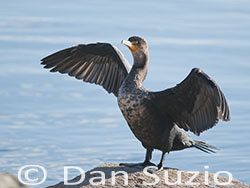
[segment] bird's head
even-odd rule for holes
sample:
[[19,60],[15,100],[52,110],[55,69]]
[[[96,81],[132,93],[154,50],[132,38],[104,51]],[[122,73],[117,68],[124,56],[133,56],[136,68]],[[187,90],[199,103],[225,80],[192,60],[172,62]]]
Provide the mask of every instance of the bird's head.
[[122,40],[121,43],[125,45],[129,48],[133,55],[135,61],[133,62],[136,64],[138,64],[138,66],[144,66],[141,64],[144,64],[145,65],[148,60],[148,47],[146,41],[140,37],[136,36],[132,36],[127,40]]
[[127,46],[133,54],[138,51],[143,51],[147,50],[147,44],[145,40],[137,36],[133,36],[131,37],[127,40],[122,40],[121,43]]

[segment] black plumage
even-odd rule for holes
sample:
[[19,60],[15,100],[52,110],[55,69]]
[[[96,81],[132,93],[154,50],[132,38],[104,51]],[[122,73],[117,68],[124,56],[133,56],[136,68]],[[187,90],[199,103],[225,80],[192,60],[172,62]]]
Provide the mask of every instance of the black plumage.
[[201,70],[197,68],[192,69],[190,73],[181,83],[174,87],[162,91],[156,92],[149,91],[144,88],[142,84],[146,76],[149,62],[148,48],[145,40],[139,37],[130,37],[128,41],[122,41],[131,51],[133,55],[134,61],[132,68],[119,50],[110,44],[106,43],[100,43],[80,45],[59,51],[41,60],[45,68],[50,68],[52,72],[68,73],[69,75],[86,82],[93,83],[100,85],[107,91],[115,95],[122,113],[134,135],[138,138],[147,151],[145,161],[142,163],[132,165],[132,166],[139,165],[143,166],[152,165],[150,161],[154,149],[162,150],[162,156],[157,168],[161,169],[163,166],[164,157],[167,152],[193,147],[209,153],[214,152],[215,147],[200,141],[194,140],[188,135],[186,131],[191,131],[197,135],[206,130],[211,128],[217,124],[220,119],[224,121],[229,121],[230,117],[229,108],[225,96],[217,84],[206,74]]
[[78,79],[82,80],[86,82],[98,84],[103,86],[105,90],[116,95],[120,86],[130,70],[131,66],[130,65],[118,49],[110,44],[106,43],[98,43],[94,44],[80,45],[62,50],[44,58],[41,60],[43,65],[45,65],[44,68],[53,68],[49,71],[53,72],[68,73],[68,75],[73,76]]

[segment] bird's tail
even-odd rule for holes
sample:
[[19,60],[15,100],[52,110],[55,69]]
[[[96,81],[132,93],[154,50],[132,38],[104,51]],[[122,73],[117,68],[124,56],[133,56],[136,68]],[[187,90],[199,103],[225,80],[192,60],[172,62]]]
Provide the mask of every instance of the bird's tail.
[[216,147],[208,144],[202,141],[196,140],[194,140],[195,142],[193,146],[194,147],[202,151],[210,154],[212,153],[216,153],[217,152],[213,150],[218,150],[220,149]]

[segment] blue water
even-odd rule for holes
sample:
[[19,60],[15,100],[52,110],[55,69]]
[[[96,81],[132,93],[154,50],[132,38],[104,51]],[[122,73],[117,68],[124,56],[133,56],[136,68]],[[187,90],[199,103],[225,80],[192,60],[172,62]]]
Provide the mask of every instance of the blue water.
[[[37,164],[46,168],[48,175],[47,180],[38,187],[43,187],[55,184],[63,179],[63,166],[72,165],[87,170],[104,162],[135,162],[144,160],[144,150],[130,131],[117,106],[115,97],[108,94],[100,87],[78,81],[65,75],[50,73],[39,65],[40,59],[58,50],[81,43],[87,43],[101,41],[109,42],[117,46],[131,63],[132,58],[128,49],[120,44],[121,40],[133,35],[143,36],[149,44],[150,56],[150,64],[148,76],[144,83],[145,87],[151,90],[160,90],[173,86],[181,81],[193,67],[201,68],[214,79],[215,79],[226,95],[231,111],[231,121],[227,123],[220,122],[217,126],[196,138],[222,148],[216,155],[208,155],[194,149],[170,153],[166,158],[165,166],[194,171],[205,171],[204,166],[209,165],[209,172],[228,171],[236,178],[250,185],[250,141],[249,137],[250,129],[249,123],[250,99],[250,2],[246,0],[231,1],[226,0],[184,1],[134,1],[130,0],[124,1],[51,1],[47,0],[39,1],[28,0],[24,1],[1,1],[0,6],[0,114],[0,170],[16,174],[23,165]],[[153,161],[158,163],[160,152],[155,151]],[[70,177],[76,176],[78,172],[70,172]]]

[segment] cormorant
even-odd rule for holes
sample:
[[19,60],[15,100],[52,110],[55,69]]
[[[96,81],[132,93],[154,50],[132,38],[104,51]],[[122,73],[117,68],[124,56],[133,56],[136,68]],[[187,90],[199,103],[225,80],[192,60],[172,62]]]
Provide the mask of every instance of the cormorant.
[[108,92],[115,95],[122,113],[135,137],[141,142],[146,151],[145,162],[129,166],[149,166],[154,164],[150,162],[154,148],[162,151],[162,156],[157,168],[162,170],[165,153],[176,150],[181,150],[187,148],[194,147],[209,153],[214,151],[215,147],[198,140],[193,140],[185,131],[190,131],[197,135],[206,130],[211,128],[217,124],[219,120],[228,121],[230,120],[229,108],[225,97],[218,85],[206,74],[200,69],[196,68],[192,69],[190,73],[182,82],[171,88],[156,92],[149,91],[142,86],[147,73],[149,61],[149,56],[148,47],[145,40],[137,36],[132,36],[127,41],[123,39],[122,43],[128,47],[132,53],[134,61],[132,68],[121,52],[114,46],[108,43],[103,43],[83,44],[59,51],[42,59],[41,64],[45,65],[44,68],[53,68],[49,71],[64,73],[86,82],[93,83],[100,85]]

